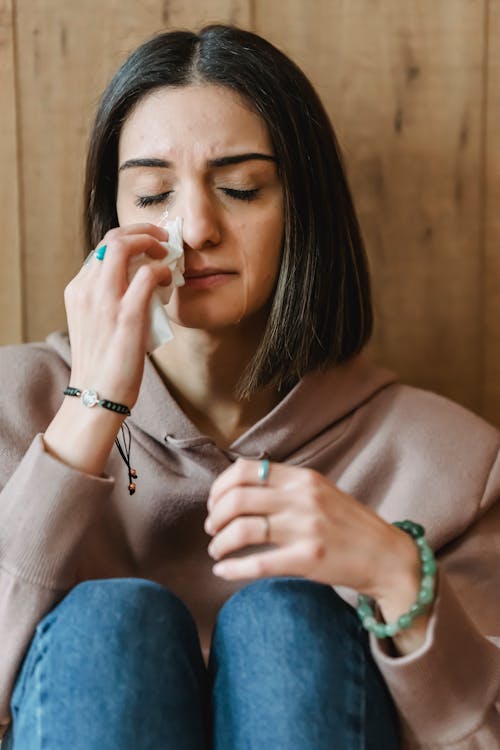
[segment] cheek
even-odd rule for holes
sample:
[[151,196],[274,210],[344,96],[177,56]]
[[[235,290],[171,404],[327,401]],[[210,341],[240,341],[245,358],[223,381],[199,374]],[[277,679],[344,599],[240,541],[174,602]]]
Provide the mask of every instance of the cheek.
[[245,288],[244,293],[245,300],[248,311],[256,309],[267,303],[274,287],[279,270],[281,256],[282,234],[282,224],[278,222],[268,222],[264,224],[254,225],[252,229],[253,233],[252,241],[245,245],[243,249],[243,261],[245,270],[243,276]]
[[259,275],[262,281],[274,282],[280,264],[283,232],[283,222],[281,217],[269,217],[266,221],[260,222],[252,228],[253,236],[254,240],[250,252],[253,257],[253,262],[251,265]]

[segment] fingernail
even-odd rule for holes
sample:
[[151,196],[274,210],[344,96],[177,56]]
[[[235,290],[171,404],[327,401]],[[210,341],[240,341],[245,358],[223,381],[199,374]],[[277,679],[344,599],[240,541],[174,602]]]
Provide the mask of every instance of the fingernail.
[[205,531],[209,534],[211,534],[213,533],[213,529],[212,524],[209,518],[207,518],[205,522],[204,527]]
[[212,568],[212,570],[214,574],[222,577],[226,569],[226,566],[222,563],[216,563]]

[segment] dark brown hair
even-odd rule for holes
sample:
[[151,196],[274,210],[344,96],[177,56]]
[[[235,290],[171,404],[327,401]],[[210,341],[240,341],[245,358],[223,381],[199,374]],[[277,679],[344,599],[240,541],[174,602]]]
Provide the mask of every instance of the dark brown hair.
[[180,31],[159,34],[138,47],[119,69],[102,96],[91,135],[86,170],[84,221],[86,236],[85,255],[96,246],[106,232],[118,224],[116,209],[118,142],[122,125],[139,100],[154,89],[203,82],[225,86],[241,95],[266,124],[272,141],[284,194],[284,235],[281,265],[266,327],[260,346],[248,368],[238,391],[245,396],[271,382],[286,390],[308,371],[341,363],[360,351],[371,336],[373,322],[368,264],[361,235],[334,132],[323,105],[308,79],[288,57],[258,35],[231,26],[211,25],[196,33]]

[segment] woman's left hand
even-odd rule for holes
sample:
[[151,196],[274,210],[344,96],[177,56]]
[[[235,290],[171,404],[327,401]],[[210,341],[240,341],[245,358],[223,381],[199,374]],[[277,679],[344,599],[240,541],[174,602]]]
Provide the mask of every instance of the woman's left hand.
[[[217,560],[250,545],[260,545],[270,542],[273,546],[241,557],[225,559],[214,566],[213,573],[227,579],[248,579],[278,576],[298,576],[333,586],[346,586],[372,597],[377,601],[386,622],[393,622],[415,602],[421,579],[420,560],[415,543],[409,535],[385,521],[373,511],[314,470],[272,463],[265,484],[259,480],[259,462],[240,459],[220,475],[211,487],[208,503],[209,514],[204,529],[213,536],[208,552]],[[425,640],[431,610],[415,619],[410,629],[402,631],[392,639],[399,654],[408,654],[419,648]]]
[[389,590],[394,592],[395,571],[400,579],[402,571],[412,582],[409,587],[416,596],[419,584],[419,558],[413,542],[406,534],[386,522],[374,512],[314,470],[275,463],[271,464],[265,485],[258,480],[259,462],[240,459],[217,478],[211,489],[208,503],[209,513],[205,528],[213,537],[208,551],[217,560],[246,546],[273,543],[274,547],[251,553],[243,557],[226,559],[214,567],[214,573],[228,579],[241,579],[288,575],[300,576],[325,584],[347,586],[374,597],[380,602]]

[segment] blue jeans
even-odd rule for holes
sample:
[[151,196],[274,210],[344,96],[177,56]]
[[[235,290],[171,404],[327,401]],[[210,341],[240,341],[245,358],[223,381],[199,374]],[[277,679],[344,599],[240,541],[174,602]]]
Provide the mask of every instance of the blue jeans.
[[112,579],[81,582],[40,622],[21,669],[12,698],[13,722],[1,750],[265,750],[395,750],[399,747],[398,724],[393,704],[369,651],[367,639],[355,613],[330,587],[297,578],[268,578],[251,583],[232,596],[220,610],[213,636],[208,670],[203,662],[197,630],[192,616],[180,599],[159,584],[141,579]]

